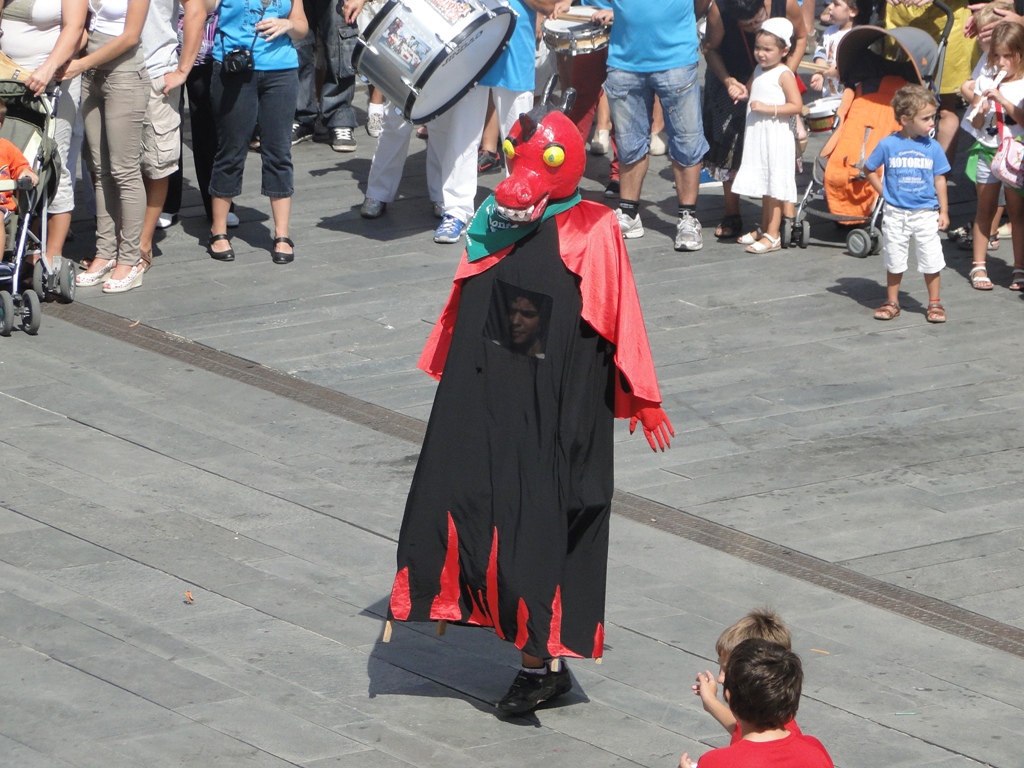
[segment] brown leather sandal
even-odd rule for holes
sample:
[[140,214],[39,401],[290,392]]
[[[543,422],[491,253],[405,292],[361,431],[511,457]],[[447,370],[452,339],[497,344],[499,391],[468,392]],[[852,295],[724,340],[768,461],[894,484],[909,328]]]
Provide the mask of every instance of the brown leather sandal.
[[945,323],[947,318],[945,311],[941,303],[937,300],[928,302],[926,317],[927,322],[932,323]]
[[894,319],[899,316],[901,311],[899,305],[891,301],[885,301],[874,313],[874,318],[878,320],[888,321]]

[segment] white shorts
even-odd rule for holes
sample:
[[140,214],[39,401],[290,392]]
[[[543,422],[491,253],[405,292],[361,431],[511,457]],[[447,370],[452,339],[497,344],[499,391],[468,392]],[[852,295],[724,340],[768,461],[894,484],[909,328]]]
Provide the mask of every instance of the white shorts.
[[916,255],[919,272],[926,274],[936,274],[946,266],[938,230],[938,211],[926,209],[904,209],[895,207],[886,203],[883,208],[882,232],[883,236],[883,262],[888,273],[901,274],[907,271],[911,244],[916,245]]

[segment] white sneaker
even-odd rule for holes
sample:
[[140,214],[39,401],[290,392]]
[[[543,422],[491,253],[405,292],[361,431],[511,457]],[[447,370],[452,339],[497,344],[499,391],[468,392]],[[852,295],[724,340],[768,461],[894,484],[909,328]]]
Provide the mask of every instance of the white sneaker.
[[620,209],[616,209],[615,215],[616,215],[620,228],[625,239],[633,239],[643,237],[645,233],[639,214],[635,217],[631,217],[624,213]]
[[161,213],[157,222],[157,228],[162,229],[166,229],[172,226],[176,222],[178,218],[177,214],[173,214]]
[[234,213],[229,211],[227,215],[227,222],[226,224],[227,228],[237,228],[240,223],[238,216]]
[[674,243],[674,250],[690,252],[699,250],[703,248],[702,235],[702,228],[698,219],[687,210],[680,217],[677,223],[677,230]]
[[374,138],[378,138],[382,132],[385,116],[383,111],[372,111],[368,113],[366,127],[367,134]]
[[596,130],[590,144],[590,153],[593,155],[605,155],[609,153],[610,149],[610,132],[607,130]]
[[650,140],[650,147],[649,151],[651,156],[662,156],[666,154],[667,150],[667,146],[663,138],[661,133],[652,133]]

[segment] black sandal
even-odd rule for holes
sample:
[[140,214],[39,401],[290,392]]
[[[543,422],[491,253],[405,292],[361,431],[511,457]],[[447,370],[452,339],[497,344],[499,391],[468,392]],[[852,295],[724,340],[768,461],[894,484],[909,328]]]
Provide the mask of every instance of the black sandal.
[[715,232],[716,238],[721,239],[736,240],[743,232],[743,225],[741,216],[738,214],[731,214],[723,217]]
[[223,240],[230,241],[228,234],[215,234],[210,236],[207,246],[207,250],[212,259],[229,263],[235,259],[235,253],[231,247],[225,251],[215,251],[212,246],[215,242]]
[[276,264],[284,264],[291,263],[294,259],[294,244],[292,240],[287,237],[278,237],[274,239],[274,244],[282,243],[292,247],[292,252],[284,252],[277,249],[276,246],[272,254],[272,261]]

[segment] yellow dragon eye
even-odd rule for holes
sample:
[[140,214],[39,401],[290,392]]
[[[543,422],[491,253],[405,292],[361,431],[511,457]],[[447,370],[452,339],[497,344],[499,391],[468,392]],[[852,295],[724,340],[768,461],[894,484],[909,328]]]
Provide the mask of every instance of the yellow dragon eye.
[[509,139],[505,139],[502,145],[502,149],[504,154],[507,159],[511,159],[515,157],[515,148],[513,144]]
[[551,144],[544,148],[543,156],[543,160],[548,166],[557,167],[563,164],[565,160],[565,152],[563,147],[557,144]]

